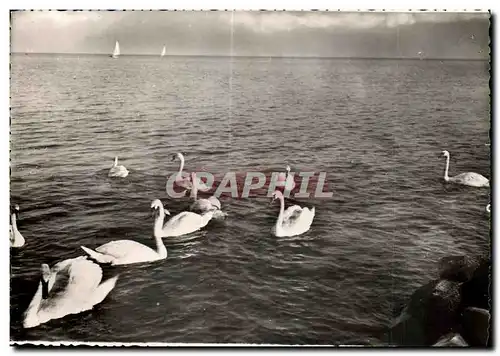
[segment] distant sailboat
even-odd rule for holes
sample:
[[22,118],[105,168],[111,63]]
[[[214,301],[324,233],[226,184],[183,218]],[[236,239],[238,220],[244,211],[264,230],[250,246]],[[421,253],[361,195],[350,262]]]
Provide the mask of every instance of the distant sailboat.
[[166,52],[166,46],[163,46],[162,52],[161,53],[161,57],[165,56]]
[[119,43],[117,40],[115,46],[112,56],[111,54],[112,59],[113,58],[118,58],[120,55],[120,48]]

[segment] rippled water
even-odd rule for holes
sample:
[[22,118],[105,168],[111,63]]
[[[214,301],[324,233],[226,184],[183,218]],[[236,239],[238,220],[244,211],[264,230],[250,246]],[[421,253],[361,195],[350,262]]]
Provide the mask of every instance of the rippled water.
[[[11,340],[76,340],[80,341],[327,344],[378,344],[381,330],[390,324],[397,308],[418,287],[436,275],[437,260],[450,254],[479,253],[489,249],[488,189],[449,186],[443,183],[444,159],[440,154],[444,148],[451,152],[450,175],[472,170],[490,178],[489,115],[488,63],[477,61],[424,61],[289,59],[175,57],[171,58],[139,57],[72,56],[14,55],[11,62],[11,200],[21,206],[19,228],[28,242],[20,251],[11,251]],[[150,202],[158,197],[173,214],[189,208],[189,198],[170,200],[165,191],[166,177],[179,168],[170,155],[179,151],[186,153],[186,171],[204,167],[212,172],[245,171],[254,169],[282,171],[287,162],[294,171],[326,171],[333,199],[300,199],[300,204],[316,207],[316,216],[310,232],[295,238],[275,238],[270,232],[280,207],[265,197],[221,200],[228,218],[210,224],[187,241],[168,245],[168,259],[160,262],[105,270],[106,275],[121,274],[116,286],[105,301],[90,312],[49,322],[31,330],[22,330],[19,319],[37,287],[41,262],[52,264],[81,254],[80,245],[94,248],[113,239],[132,239],[153,246]],[[125,180],[111,180],[106,176],[116,154],[131,173]]]

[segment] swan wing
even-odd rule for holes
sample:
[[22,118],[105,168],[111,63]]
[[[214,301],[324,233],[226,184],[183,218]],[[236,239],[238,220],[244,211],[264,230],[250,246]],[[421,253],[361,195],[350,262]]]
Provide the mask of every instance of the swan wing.
[[284,211],[284,220],[288,219],[290,217],[298,214],[300,215],[302,211],[302,209],[301,207],[297,205],[292,205],[294,206],[291,206]]
[[218,199],[214,196],[210,196],[207,200],[214,206],[218,208],[220,211],[221,207],[221,204],[219,200],[220,199]]
[[97,265],[84,257],[64,261],[60,264],[56,265],[51,271],[51,276],[49,282],[49,293],[48,298],[41,301],[38,313],[40,319],[51,319],[82,311],[82,308],[87,307],[87,299],[90,298],[100,283],[102,278],[102,269]]
[[176,229],[185,224],[189,224],[195,222],[199,223],[201,217],[200,215],[193,212],[182,212],[169,219],[164,226],[164,229]]
[[303,209],[299,206],[296,205],[289,208],[285,211],[283,221],[283,225],[284,227],[288,227],[293,225],[297,223],[300,219],[303,213]]
[[466,172],[453,177],[452,180],[456,181],[457,182],[461,182],[467,184],[472,184],[477,185],[488,184],[488,179],[481,175],[473,172]]
[[117,259],[119,259],[131,253],[137,253],[142,250],[152,250],[148,247],[138,242],[131,240],[116,240],[118,241],[113,241],[105,244],[95,249],[95,251],[106,255],[111,256]]

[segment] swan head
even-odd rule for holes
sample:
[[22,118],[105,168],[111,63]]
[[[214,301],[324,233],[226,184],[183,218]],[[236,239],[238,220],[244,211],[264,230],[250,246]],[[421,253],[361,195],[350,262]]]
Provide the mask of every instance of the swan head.
[[156,210],[157,209],[158,209],[163,206],[162,202],[158,199],[154,199],[156,200],[153,200],[151,204],[151,208]]
[[[163,208],[163,204],[162,203],[159,199],[155,199],[151,204],[151,208],[154,209],[155,212],[159,210],[161,208]],[[170,212],[166,209],[164,209],[165,216],[166,215],[170,215]]]
[[271,204],[277,199],[283,198],[283,195],[281,191],[277,190],[272,194],[272,197]]
[[14,214],[17,216],[19,213],[20,209],[18,204],[15,204],[14,207],[11,207],[11,215]]
[[184,160],[184,157],[182,153],[178,152],[178,153],[172,155],[172,159],[170,160],[175,161],[177,158],[182,161]]
[[449,156],[450,158],[450,154],[447,150],[443,150],[442,153],[442,155],[448,158]]
[[42,264],[41,267],[41,273],[43,282],[48,283],[48,282],[50,278],[51,273],[50,268],[48,264]]

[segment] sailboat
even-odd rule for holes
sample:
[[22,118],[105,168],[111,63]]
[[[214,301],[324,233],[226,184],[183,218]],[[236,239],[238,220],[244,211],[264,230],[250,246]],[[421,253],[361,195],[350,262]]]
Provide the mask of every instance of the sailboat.
[[120,48],[119,43],[120,42],[116,41],[114,50],[112,55],[111,56],[111,57],[116,59],[117,58],[120,56]]
[[162,52],[161,53],[161,57],[165,56],[166,52],[166,46],[163,46]]

